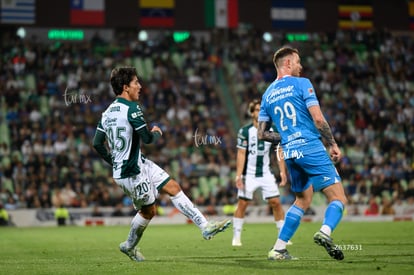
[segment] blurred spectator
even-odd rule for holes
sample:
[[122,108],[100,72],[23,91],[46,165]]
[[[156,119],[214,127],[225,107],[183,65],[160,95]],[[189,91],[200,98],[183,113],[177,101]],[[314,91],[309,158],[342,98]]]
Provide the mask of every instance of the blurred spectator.
[[406,204],[403,209],[403,214],[406,215],[413,215],[414,213],[414,196],[411,196],[407,198]]
[[67,221],[70,217],[69,210],[62,204],[64,203],[58,203],[58,204],[55,210],[54,211],[54,215],[58,226],[65,226],[67,222]]
[[404,195],[406,199],[412,197],[414,197],[414,179],[411,179],[405,192],[404,191]]
[[229,216],[233,216],[236,209],[236,204],[234,204],[230,203],[227,199],[225,199],[225,203],[223,204],[222,211],[224,215]]
[[386,197],[383,197],[382,200],[381,211],[381,215],[395,215],[396,213],[396,212],[393,206],[393,201],[390,199]]
[[348,204],[345,209],[346,209],[347,212],[346,213],[351,216],[355,216],[360,214],[359,210],[358,205],[351,196],[347,196],[348,202]]
[[[140,64],[146,68],[142,72],[144,100],[142,104],[150,120],[159,123],[165,135],[159,144],[145,147],[145,152],[167,168],[184,184],[187,195],[203,197],[197,200],[207,206],[214,195],[216,206],[224,206],[235,194],[230,182],[234,168],[234,125],[228,114],[228,104],[221,100],[223,92],[217,76],[223,76],[242,120],[248,118],[244,113],[246,102],[261,96],[264,87],[276,78],[270,57],[275,46],[286,43],[283,33],[275,33],[273,42],[264,42],[259,31],[252,28],[243,32],[231,30],[208,32],[209,40],[192,38],[181,43],[173,43],[168,35],[160,36],[155,41],[141,42],[130,39],[117,39],[125,34],[120,31],[114,41],[108,42],[98,37],[91,41],[50,45],[40,41],[22,40],[2,31],[0,82],[0,185],[3,204],[13,197],[15,207],[22,208],[51,207],[63,197],[70,198],[69,206],[86,207],[96,204],[103,206],[114,206],[125,198],[109,188],[110,169],[98,159],[90,145],[100,112],[114,97],[106,82],[111,68],[122,64]],[[356,204],[366,205],[371,195],[382,197],[383,192],[396,201],[406,200],[414,195],[414,153],[414,41],[411,37],[382,30],[369,31],[340,31],[328,33],[313,33],[309,41],[294,42],[303,55],[303,75],[312,78],[334,134],[343,150],[344,158],[338,166],[344,181],[349,181],[348,193],[352,194]],[[209,175],[219,176],[219,183],[202,194],[198,178]],[[199,133],[222,143],[196,146],[194,136],[197,129]],[[68,103],[63,96],[67,89],[91,100],[81,102],[79,98]],[[65,186],[69,182],[75,195]],[[162,153],[157,152],[156,147],[163,147]],[[169,201],[162,201],[163,206],[169,206]],[[289,204],[289,189],[285,195]]]
[[0,226],[5,226],[9,225],[9,215],[6,209],[4,209],[3,205],[0,201]]
[[[130,205],[129,206],[128,216],[130,216],[134,217],[138,212],[132,204]],[[161,215],[159,214],[160,210],[159,209],[163,207],[159,206],[158,205],[158,210],[157,208],[158,213],[157,214]],[[161,210],[162,215],[166,214],[164,212],[166,211]]]
[[375,196],[371,196],[369,199],[368,206],[364,213],[367,216],[374,216],[379,214],[379,205]]
[[217,210],[216,209],[214,204],[210,204],[208,205],[207,205],[204,212],[203,213],[204,215],[209,216],[214,216],[218,214]]
[[114,209],[114,210],[111,215],[113,217],[120,217],[125,216],[124,212],[123,211],[123,207],[122,203],[117,203]]
[[97,205],[95,205],[94,207],[93,205],[92,214],[91,216],[94,217],[103,217],[103,214]]
[[64,186],[60,191],[60,198],[63,205],[69,207],[73,207],[78,205],[77,196],[76,192],[74,191],[70,182],[68,182],[70,181],[66,182]]

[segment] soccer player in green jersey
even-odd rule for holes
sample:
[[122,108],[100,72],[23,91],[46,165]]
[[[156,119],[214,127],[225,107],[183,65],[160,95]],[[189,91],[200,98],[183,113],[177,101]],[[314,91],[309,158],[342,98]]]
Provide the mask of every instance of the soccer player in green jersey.
[[[261,189],[263,199],[267,200],[272,210],[277,229],[282,228],[284,221],[284,212],[280,200],[280,194],[275,177],[271,171],[270,164],[271,155],[276,156],[275,149],[271,142],[259,140],[257,136],[258,117],[261,101],[259,100],[253,100],[249,105],[248,109],[253,121],[239,129],[237,141],[236,178],[235,180],[238,191],[238,201],[236,210],[233,219],[233,233],[232,246],[242,246],[241,239],[241,234],[243,227],[246,209],[253,198],[253,194],[257,189]],[[278,158],[281,180],[280,185],[283,186],[286,182],[286,176],[283,158]]]
[[[141,88],[136,69],[132,67],[113,68],[110,78],[110,82],[116,98],[103,113],[97,127],[93,142],[93,146],[103,159],[112,166],[114,180],[132,200],[134,205],[138,212],[131,222],[131,227],[126,241],[120,244],[120,251],[127,255],[130,259],[143,262],[144,258],[137,246],[147,226],[156,213],[156,198],[161,189],[169,195],[174,206],[200,229],[204,238],[208,240],[220,232],[224,231],[231,223],[230,219],[214,222],[208,221],[183,192],[180,186],[169,174],[156,164],[142,155],[140,147],[142,142],[146,144],[153,143],[163,135],[162,131],[157,125],[149,129],[138,101],[140,94]],[[105,144],[106,140],[109,148]]]

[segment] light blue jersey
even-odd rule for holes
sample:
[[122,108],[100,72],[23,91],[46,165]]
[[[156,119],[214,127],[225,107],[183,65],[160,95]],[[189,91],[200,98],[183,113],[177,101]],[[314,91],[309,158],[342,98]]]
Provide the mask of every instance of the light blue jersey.
[[312,106],[320,106],[311,82],[307,78],[286,76],[282,78],[275,80],[267,89],[262,98],[261,109],[258,117],[259,122],[273,122],[278,131],[281,136],[281,142],[284,158],[291,177],[291,187],[294,192],[301,192],[307,189],[312,184],[315,191],[318,191],[330,185],[340,181],[340,177],[330,159],[322,142],[320,133],[316,127],[308,108]]
[[296,158],[316,152],[325,149],[321,141],[321,137],[308,110],[309,107],[319,105],[314,89],[310,81],[306,78],[298,77],[286,76],[282,78],[275,80],[267,89],[262,98],[262,102],[258,120],[267,122],[272,121],[276,127],[281,137],[281,143],[285,159]]

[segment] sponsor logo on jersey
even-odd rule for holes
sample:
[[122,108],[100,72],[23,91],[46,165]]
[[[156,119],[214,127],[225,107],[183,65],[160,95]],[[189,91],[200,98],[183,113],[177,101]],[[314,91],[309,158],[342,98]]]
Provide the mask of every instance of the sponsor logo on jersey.
[[135,119],[136,118],[142,116],[142,112],[140,110],[132,113],[131,112],[131,117]]

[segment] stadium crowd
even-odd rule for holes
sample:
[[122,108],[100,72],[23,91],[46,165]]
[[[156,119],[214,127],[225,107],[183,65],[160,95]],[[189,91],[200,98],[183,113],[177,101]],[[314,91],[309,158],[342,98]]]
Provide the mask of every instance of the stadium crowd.
[[[234,180],[236,152],[235,128],[227,112],[227,104],[221,96],[222,88],[217,75],[223,73],[243,120],[247,120],[246,105],[250,100],[260,97],[267,84],[275,79],[275,71],[272,64],[272,52],[281,45],[290,43],[301,51],[304,74],[312,80],[328,120],[343,151],[344,157],[338,166],[351,205],[370,205],[374,214],[397,205],[404,205],[413,215],[414,199],[414,41],[410,38],[384,31],[320,33],[311,34],[309,41],[289,42],[282,33],[270,42],[263,41],[261,32],[253,30],[246,31],[211,32],[211,42],[193,38],[175,44],[170,35],[148,42],[138,41],[135,34],[119,32],[116,41],[107,42],[97,36],[92,41],[44,43],[33,38],[22,40],[9,33],[2,33],[0,68],[0,199],[6,210],[21,208],[48,208],[61,204],[70,207],[130,206],[131,202],[111,180],[111,170],[93,151],[91,144],[97,122],[102,112],[114,98],[109,83],[109,74],[113,67],[121,65],[136,66],[142,74],[143,89],[140,98],[149,123],[157,123],[165,133],[158,144],[143,147],[146,155],[168,171],[178,180],[186,194],[199,206],[221,206],[236,203]],[[283,203],[290,204],[292,196],[286,187],[281,197]],[[161,194],[159,201],[161,206],[170,205],[168,199]]]

